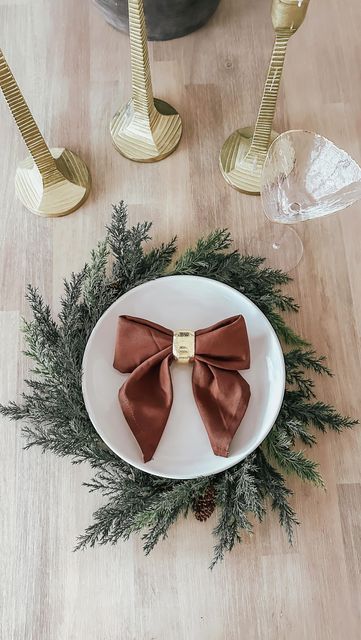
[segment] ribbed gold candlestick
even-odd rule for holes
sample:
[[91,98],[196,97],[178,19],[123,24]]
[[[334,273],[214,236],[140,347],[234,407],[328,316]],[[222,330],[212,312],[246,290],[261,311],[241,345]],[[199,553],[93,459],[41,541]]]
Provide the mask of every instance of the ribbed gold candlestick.
[[67,149],[61,148],[49,149],[29,109],[3,54],[0,49],[0,86],[12,114],[31,155],[19,165],[16,172],[15,181],[16,194],[25,207],[39,215],[47,217],[67,215],[79,207],[85,200],[89,193],[91,181],[89,172],[85,163],[76,155]]
[[114,145],[121,154],[132,160],[142,162],[151,162],[161,160],[174,151],[178,144],[182,133],[182,125],[180,116],[175,109],[165,102],[153,97],[144,13],[143,0],[128,0],[129,14],[129,28],[131,52],[132,87],[132,96],[129,102],[116,113],[111,122],[110,129]]
[[272,21],[276,35],[272,54],[259,111],[255,127],[249,127],[236,130],[225,142],[222,148],[219,159],[221,171],[225,179],[231,186],[244,193],[255,194],[260,194],[260,183],[263,166],[270,144],[278,135],[272,128],[282,73],[288,41],[302,23],[305,17],[309,0],[273,0],[272,11]]

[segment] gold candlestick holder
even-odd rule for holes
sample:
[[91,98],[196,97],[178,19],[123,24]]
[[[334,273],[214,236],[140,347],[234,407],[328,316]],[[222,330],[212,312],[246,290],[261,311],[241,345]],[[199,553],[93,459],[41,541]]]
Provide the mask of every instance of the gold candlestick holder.
[[111,122],[110,129],[114,145],[119,152],[130,160],[141,162],[153,162],[163,159],[174,151],[180,140],[182,133],[182,124],[180,116],[174,108],[164,101],[153,97],[147,41],[147,37],[144,13],[143,0],[128,0],[129,14],[129,28],[131,52],[132,87],[132,96],[129,102],[116,113]]
[[248,127],[236,130],[225,142],[221,150],[219,161],[222,174],[226,181],[234,188],[244,193],[259,195],[262,170],[269,146],[278,135],[272,128],[279,89],[288,41],[303,22],[308,8],[309,0],[273,0],[272,11],[272,21],[276,36],[262,98],[255,127]]
[[35,121],[1,50],[0,51],[0,87],[30,154],[17,168],[15,179],[15,187],[17,196],[26,208],[36,214],[46,217],[53,217],[66,215],[77,209],[85,200],[89,193],[91,182],[89,171],[85,163],[76,155],[68,149],[60,148],[49,149]]

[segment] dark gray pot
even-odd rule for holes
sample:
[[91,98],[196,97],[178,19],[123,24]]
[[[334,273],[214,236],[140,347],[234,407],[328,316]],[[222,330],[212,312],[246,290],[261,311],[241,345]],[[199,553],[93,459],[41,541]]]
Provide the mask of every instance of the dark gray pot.
[[[221,0],[144,0],[144,6],[147,28],[148,40],[167,40],[177,38],[188,34],[204,25],[215,11],[220,1]],[[106,19],[112,26],[122,31],[128,31],[128,0],[94,0],[95,4],[100,8]]]

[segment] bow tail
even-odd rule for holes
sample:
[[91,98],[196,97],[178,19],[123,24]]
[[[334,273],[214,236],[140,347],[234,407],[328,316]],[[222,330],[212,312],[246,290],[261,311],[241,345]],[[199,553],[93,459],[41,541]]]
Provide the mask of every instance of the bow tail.
[[119,401],[125,418],[143,453],[144,462],[148,462],[152,458],[161,438],[168,419],[173,399],[173,392],[169,366],[173,358],[169,348],[155,354],[137,367],[128,378],[119,391]]
[[247,409],[250,397],[250,388],[247,382],[237,371],[221,369],[196,359],[194,364],[192,382],[194,395],[198,409],[204,423],[214,454],[219,456],[228,457],[230,444]]

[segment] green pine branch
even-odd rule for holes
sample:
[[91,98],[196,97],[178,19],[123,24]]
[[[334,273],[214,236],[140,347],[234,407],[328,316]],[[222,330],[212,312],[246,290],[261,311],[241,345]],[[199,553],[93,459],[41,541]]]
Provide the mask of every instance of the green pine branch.
[[[270,500],[291,543],[297,518],[290,504],[292,494],[279,470],[295,474],[301,479],[322,486],[322,480],[316,464],[297,448],[299,442],[311,448],[316,442],[314,430],[340,432],[357,424],[355,420],[341,415],[331,406],[315,398],[314,375],[332,375],[324,361],[285,321],[282,312],[298,312],[298,304],[282,290],[291,279],[281,271],[265,268],[263,259],[231,250],[230,231],[219,229],[200,240],[176,259],[176,239],[145,252],[145,246],[150,239],[151,223],[145,222],[128,227],[126,205],[122,202],[115,206],[105,240],[99,243],[82,270],[65,281],[59,316],[54,319],[50,308],[36,288],[29,287],[26,293],[33,319],[23,322],[26,352],[33,365],[32,374],[19,401],[0,406],[0,413],[11,420],[20,421],[27,448],[35,446],[60,456],[68,456],[74,464],[88,462],[96,474],[86,485],[89,491],[99,491],[107,502],[95,512],[93,522],[79,538],[77,548],[117,542],[135,533],[142,533],[145,553],[149,553],[181,515],[186,516],[210,484],[214,487],[217,510],[217,521],[213,532],[215,539],[213,566],[246,535],[253,532],[253,521],[263,521]],[[251,299],[265,314],[283,342],[292,347],[284,353],[287,387],[282,407],[275,426],[262,446],[240,463],[217,476],[181,481],[152,476],[132,467],[114,454],[102,441],[91,424],[84,405],[81,386],[83,353],[91,331],[105,310],[122,294],[138,284],[166,275],[198,275],[224,282]]]
[[336,411],[332,406],[321,401],[309,402],[302,391],[298,390],[293,390],[287,389],[285,393],[283,405],[281,411],[282,418],[294,419],[305,425],[312,425],[324,433],[328,429],[340,432],[345,429],[352,428],[359,422],[347,416],[343,416]]
[[289,473],[295,473],[301,480],[313,483],[317,486],[324,486],[323,480],[318,470],[318,464],[306,457],[303,452],[295,449],[291,438],[284,432],[274,428],[266,439],[264,443],[263,447],[280,468]]
[[256,458],[259,470],[258,478],[265,495],[271,498],[272,509],[278,512],[280,525],[285,529],[290,545],[293,545],[294,532],[294,528],[300,524],[294,511],[289,503],[292,496],[292,491],[286,486],[284,477],[270,464],[261,448],[258,448],[256,452]]

